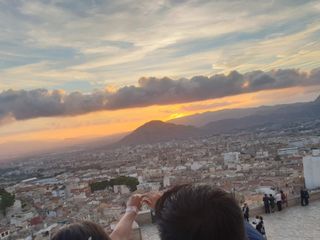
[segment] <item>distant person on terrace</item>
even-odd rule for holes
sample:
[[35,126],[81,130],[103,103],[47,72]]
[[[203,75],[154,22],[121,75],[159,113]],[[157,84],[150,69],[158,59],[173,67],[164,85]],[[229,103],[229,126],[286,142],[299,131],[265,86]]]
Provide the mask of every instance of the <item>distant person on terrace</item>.
[[269,199],[271,210],[272,212],[276,211],[274,210],[275,208],[275,201],[276,201],[273,195],[271,194],[269,194]]
[[265,194],[263,198],[264,207],[266,215],[267,214],[271,213],[270,212],[270,202],[269,198],[267,194]]
[[277,207],[278,211],[281,211],[282,209],[282,198],[281,193],[278,192],[275,196]]
[[244,203],[244,206],[242,208],[243,215],[245,220],[248,222],[249,222],[249,208],[247,203]]
[[284,193],[283,190],[280,190],[282,203],[283,207],[288,207],[288,203],[287,194]]

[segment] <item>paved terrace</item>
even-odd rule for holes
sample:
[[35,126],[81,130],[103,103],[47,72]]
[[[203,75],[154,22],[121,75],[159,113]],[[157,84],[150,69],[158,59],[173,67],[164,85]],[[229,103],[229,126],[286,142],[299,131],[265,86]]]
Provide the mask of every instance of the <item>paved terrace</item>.
[[[320,201],[317,197],[316,201],[310,202],[310,206],[302,207],[298,205],[283,209],[283,211],[274,213],[267,215],[263,215],[267,234],[268,240],[316,240],[320,239]],[[142,240],[159,240],[158,232],[156,226],[147,222],[140,225],[141,229],[141,234]],[[253,219],[255,213],[252,214]]]
[[320,239],[320,201],[315,202],[311,202],[309,206],[304,207],[298,206],[285,209],[283,211],[268,215],[264,215],[265,224],[268,240],[282,240],[286,239],[293,240],[313,240]]

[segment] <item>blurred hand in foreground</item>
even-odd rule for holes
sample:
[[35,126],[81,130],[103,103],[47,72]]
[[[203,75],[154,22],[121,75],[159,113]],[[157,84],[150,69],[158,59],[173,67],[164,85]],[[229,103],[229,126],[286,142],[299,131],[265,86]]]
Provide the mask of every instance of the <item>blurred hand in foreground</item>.
[[127,207],[136,207],[139,211],[141,208],[141,207],[143,200],[143,195],[141,194],[134,194],[128,199],[127,203]]
[[159,199],[163,194],[163,192],[148,192],[150,193],[143,194],[142,202],[146,204],[151,208],[154,209],[156,205],[156,204]]

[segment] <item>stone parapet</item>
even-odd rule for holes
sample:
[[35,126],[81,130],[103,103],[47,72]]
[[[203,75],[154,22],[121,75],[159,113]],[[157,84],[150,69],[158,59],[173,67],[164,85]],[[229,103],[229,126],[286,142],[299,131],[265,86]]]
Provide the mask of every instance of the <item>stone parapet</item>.
[[[265,213],[263,205],[260,206],[255,208],[250,209],[250,215],[251,217],[253,216],[266,214]],[[300,200],[300,196],[295,196],[288,199],[288,207],[292,207],[295,206],[300,205],[301,201]],[[309,201],[311,202],[320,200],[320,191],[318,191],[310,193],[310,197]]]

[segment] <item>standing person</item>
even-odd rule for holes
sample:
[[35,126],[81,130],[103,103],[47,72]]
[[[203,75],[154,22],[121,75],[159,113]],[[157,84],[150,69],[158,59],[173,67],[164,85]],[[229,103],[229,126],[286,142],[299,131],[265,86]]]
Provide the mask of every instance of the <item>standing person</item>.
[[282,204],[281,193],[278,192],[275,196],[277,207],[278,211],[281,211],[282,209]]
[[154,209],[151,208],[150,210],[151,218],[151,222],[154,223],[155,223],[156,219],[155,217],[155,213]]
[[270,203],[269,198],[267,194],[265,194],[263,198],[264,207],[266,215],[267,214],[271,213],[270,212]]
[[245,220],[248,222],[249,222],[249,208],[247,204],[248,203],[244,203],[244,206],[242,208],[243,215]]
[[274,212],[275,204],[275,199],[272,194],[269,194],[269,203],[270,201],[271,212]]
[[303,188],[301,188],[300,193],[301,206],[305,206],[305,192]]
[[307,189],[304,189],[304,199],[306,207],[308,204],[309,206],[309,194]]
[[283,191],[284,190],[280,190],[282,205],[282,207],[288,207],[287,196]]

